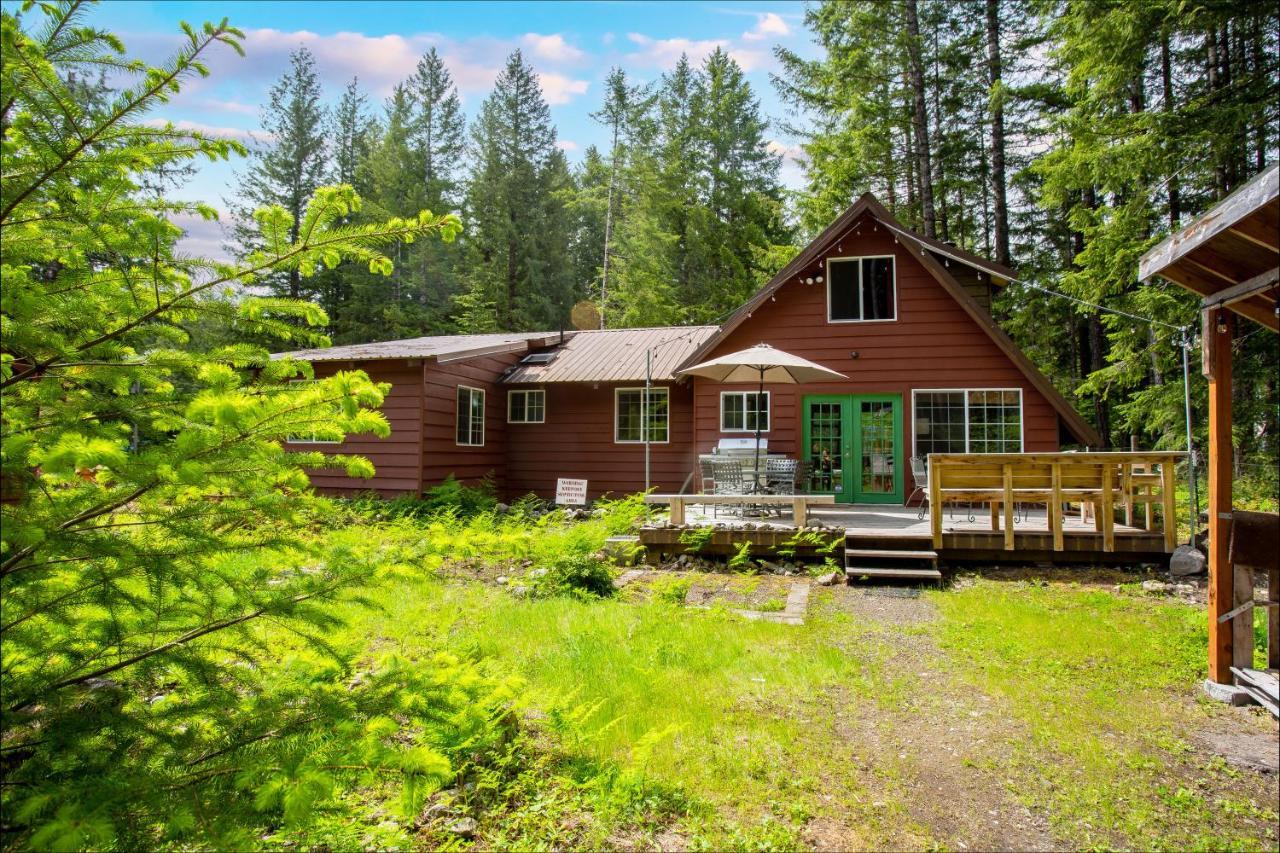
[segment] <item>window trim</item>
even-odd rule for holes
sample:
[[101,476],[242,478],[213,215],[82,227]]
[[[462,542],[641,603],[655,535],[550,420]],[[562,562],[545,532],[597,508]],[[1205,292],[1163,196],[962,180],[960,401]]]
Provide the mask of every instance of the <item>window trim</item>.
[[[544,388],[522,388],[508,390],[507,407],[507,424],[540,424],[545,423],[546,409],[546,393]],[[543,415],[537,420],[531,420],[527,418],[528,406],[528,395],[535,393],[541,395],[542,399],[541,411]],[[516,420],[512,418],[512,401],[516,394],[526,395],[525,407],[526,419]]]
[[1025,395],[1022,387],[972,387],[950,388],[911,388],[911,428],[912,456],[918,456],[917,442],[918,436],[916,428],[917,418],[917,395],[921,393],[964,393],[964,425],[965,453],[970,453],[970,429],[969,392],[1016,392],[1018,396],[1019,426],[1019,450],[1010,452],[1024,453],[1026,444],[1025,437],[1026,422],[1025,417]]
[[[616,387],[614,397],[615,401],[613,417],[614,423],[614,443],[631,445],[658,444],[664,445],[670,443],[671,429],[670,386],[651,386],[648,390],[644,386],[632,387]],[[626,440],[619,438],[620,393],[637,391],[643,394],[646,390],[650,392],[662,392],[667,398],[667,421],[666,438],[662,440],[648,440],[644,439]],[[646,433],[645,425],[642,420],[642,435]]]
[[[484,447],[486,436],[487,402],[486,389],[477,387],[458,384],[455,391],[455,420],[454,424],[455,446],[464,447]],[[480,393],[482,414],[480,425],[480,439],[478,443],[472,442],[464,443],[458,440],[457,429],[461,403],[461,393],[464,389],[472,394]],[[470,417],[468,415],[468,435],[473,438]],[[468,395],[468,406],[471,406],[471,399]]]
[[[345,440],[328,440],[312,438],[304,438],[292,436],[285,436],[285,443],[299,445],[303,444],[312,445],[323,445],[330,446],[343,444]],[[301,378],[288,379],[288,384],[314,384],[320,381],[320,379],[314,378],[309,379]]]
[[[746,411],[744,399],[744,428],[725,428],[725,397],[732,396],[761,395],[761,391],[755,390],[743,391],[723,391],[720,394],[719,424],[721,433],[744,433],[755,434],[756,430],[745,428],[746,419],[745,415]],[[772,426],[772,409],[771,392],[767,390],[763,392],[765,399],[765,405],[764,409],[767,427],[761,430],[761,434],[769,433]]]
[[[899,302],[897,287],[897,254],[880,254],[878,255],[864,255],[831,257],[825,258],[827,318],[827,322],[831,324],[870,323],[884,323],[897,322]],[[831,262],[861,261],[870,259],[891,259],[893,303],[894,307],[893,316],[889,318],[867,319],[833,319],[832,314],[832,305],[831,292],[834,281],[831,272]],[[857,304],[861,314],[863,305],[862,292],[863,283],[861,262],[858,266],[858,285]]]

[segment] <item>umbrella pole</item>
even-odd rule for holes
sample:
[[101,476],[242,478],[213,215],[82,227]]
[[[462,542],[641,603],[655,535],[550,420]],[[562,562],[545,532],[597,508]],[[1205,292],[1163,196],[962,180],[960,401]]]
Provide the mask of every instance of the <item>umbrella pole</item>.
[[760,492],[760,472],[759,467],[761,432],[761,424],[760,419],[759,404],[763,397],[764,377],[765,370],[762,366],[760,369],[760,382],[757,400],[757,427],[755,433],[755,458],[753,472],[752,494]]

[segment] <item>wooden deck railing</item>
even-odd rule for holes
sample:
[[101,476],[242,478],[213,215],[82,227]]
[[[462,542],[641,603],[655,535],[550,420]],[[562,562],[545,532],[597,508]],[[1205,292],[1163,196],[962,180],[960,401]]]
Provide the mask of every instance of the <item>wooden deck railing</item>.
[[1045,504],[1054,551],[1064,551],[1063,506],[1070,503],[1093,507],[1095,529],[1102,534],[1103,552],[1115,551],[1115,516],[1117,509],[1124,508],[1126,524],[1136,525],[1138,508],[1142,507],[1146,530],[1153,530],[1155,505],[1160,505],[1165,552],[1172,552],[1177,543],[1175,509],[1175,466],[1186,452],[1128,452],[965,454],[930,454],[928,458],[931,529],[935,549],[943,547],[943,508],[948,503],[989,503],[993,530],[998,530],[1003,513],[1004,549],[1015,549],[1014,514],[1017,504]]

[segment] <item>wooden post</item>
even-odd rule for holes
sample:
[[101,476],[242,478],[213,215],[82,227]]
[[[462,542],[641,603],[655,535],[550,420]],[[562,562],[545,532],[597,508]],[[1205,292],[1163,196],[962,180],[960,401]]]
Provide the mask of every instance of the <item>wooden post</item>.
[[1164,544],[1166,552],[1172,553],[1177,545],[1176,487],[1175,478],[1175,466],[1173,460],[1169,459],[1161,463],[1161,479]]
[[[1232,665],[1238,668],[1253,668],[1253,629],[1256,607],[1247,607],[1230,620],[1230,631],[1232,639]],[[1245,566],[1233,566],[1233,609],[1254,599],[1252,568]]]
[[1133,464],[1125,461],[1122,465],[1121,485],[1124,508],[1125,525],[1132,527],[1135,519],[1134,507]]
[[1102,462],[1102,489],[1101,504],[1097,511],[1101,524],[1101,530],[1103,538],[1103,552],[1114,552],[1115,548],[1114,523],[1115,510],[1114,503],[1114,470],[1111,462]]
[[1064,551],[1063,518],[1061,488],[1061,468],[1060,463],[1054,462],[1051,467],[1052,489],[1051,501],[1049,511],[1050,528],[1052,533],[1054,551]]
[[1232,644],[1231,626],[1219,623],[1219,617],[1232,609],[1234,580],[1228,552],[1232,505],[1232,376],[1231,353],[1233,318],[1229,310],[1218,308],[1204,312],[1202,347],[1209,381],[1208,496],[1209,575],[1208,596],[1209,649],[1209,679],[1220,684],[1231,684]]
[[670,500],[670,510],[669,514],[671,523],[680,525],[685,523],[684,500],[682,497],[672,497]]
[[939,467],[931,455],[928,460],[929,472],[928,480],[929,486],[929,504],[933,548],[936,552],[941,549],[943,544],[942,529],[942,508],[940,504],[941,490],[939,479]]
[[997,533],[1000,529],[1000,523],[999,519],[1000,515],[1000,505],[997,501],[992,501],[989,506],[990,512],[990,518],[991,530]]
[[1271,669],[1280,668],[1280,568],[1273,566],[1269,571],[1267,616],[1268,640],[1267,667]]
[[807,502],[801,497],[798,496],[793,499],[793,520],[797,528],[801,528],[807,526]]
[[1006,463],[1003,467],[1003,481],[1004,499],[1003,503],[1004,515],[1004,550],[1015,550],[1014,521],[1013,515],[1014,511],[1013,488],[1013,469],[1011,464]]

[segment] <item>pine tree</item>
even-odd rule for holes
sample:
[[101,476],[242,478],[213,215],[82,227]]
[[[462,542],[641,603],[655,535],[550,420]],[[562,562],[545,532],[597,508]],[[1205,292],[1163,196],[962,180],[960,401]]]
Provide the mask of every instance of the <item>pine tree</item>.
[[[325,141],[326,111],[312,53],[303,46],[290,54],[290,67],[270,89],[260,122],[266,140],[255,145],[250,166],[244,176],[236,198],[230,205],[236,220],[233,247],[241,258],[262,247],[250,218],[251,211],[259,206],[280,205],[292,218],[293,224],[288,235],[290,242],[297,242],[304,207],[324,180],[328,167]],[[284,273],[267,275],[262,282],[274,293],[296,299],[305,296],[301,274],[296,269]]]
[[473,166],[468,185],[467,212],[471,225],[468,237],[468,267],[471,275],[467,292],[457,298],[460,325],[468,331],[556,328],[566,321],[571,299],[567,269],[556,267],[552,259],[563,259],[567,246],[553,243],[564,234],[564,197],[545,195],[563,184],[566,169],[554,146],[555,132],[535,74],[518,49],[510,56],[491,93],[482,104],[472,130]]
[[[460,176],[466,147],[464,119],[456,86],[435,48],[431,48],[418,63],[415,73],[406,83],[412,96],[413,114],[410,144],[418,163],[416,171],[422,182],[422,205],[438,213],[460,210],[464,203]],[[461,260],[460,246],[442,244],[437,241],[422,241],[413,246],[406,261],[406,272],[412,270],[426,315],[426,325],[423,333],[452,331],[452,299],[461,289],[459,265]]]
[[[4,145],[0,149],[3,339],[0,349],[0,475],[6,498],[0,506],[0,685],[5,784],[0,792],[6,846],[41,849],[144,849],[166,838],[181,846],[244,849],[252,840],[202,816],[263,810],[254,820],[297,821],[333,779],[331,767],[358,766],[369,775],[449,768],[448,758],[414,743],[400,747],[363,733],[366,721],[404,712],[401,675],[384,691],[351,681],[350,656],[315,638],[334,623],[325,603],[368,581],[373,570],[354,554],[326,552],[298,530],[316,522],[306,469],[334,468],[362,478],[374,472],[365,458],[283,449],[290,435],[388,434],[380,406],[387,389],[356,370],[313,382],[308,364],[270,355],[244,338],[259,337],[287,346],[323,345],[324,311],[303,301],[259,295],[224,296],[229,287],[252,287],[279,269],[307,282],[321,268],[355,262],[384,275],[391,271],[384,247],[412,239],[452,238],[462,226],[455,216],[421,216],[379,223],[346,224],[361,202],[350,187],[318,187],[303,202],[299,221],[281,204],[259,207],[252,215],[255,245],[236,264],[190,257],[176,246],[182,232],[167,220],[178,214],[217,218],[209,205],[173,201],[155,191],[154,171],[202,159],[217,161],[246,152],[238,143],[147,121],[219,49],[239,50],[243,34],[226,23],[187,27],[176,55],[154,67],[127,57],[117,37],[87,24],[83,5],[49,3],[21,17],[1,8]],[[275,680],[247,662],[262,654],[262,621],[288,626],[298,640],[288,677]],[[65,72],[86,67],[114,69],[127,82],[98,109],[81,109]],[[234,329],[235,340],[207,345],[188,331],[202,324]]]

